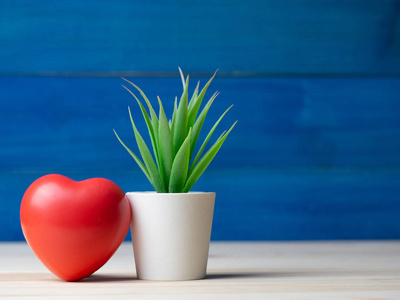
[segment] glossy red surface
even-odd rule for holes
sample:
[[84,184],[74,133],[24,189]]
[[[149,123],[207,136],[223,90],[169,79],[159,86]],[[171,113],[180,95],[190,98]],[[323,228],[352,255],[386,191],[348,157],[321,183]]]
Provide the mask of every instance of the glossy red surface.
[[22,230],[28,243],[36,255],[48,269],[61,279],[68,281],[77,281],[90,275],[104,265],[115,252],[123,241],[129,229],[131,215],[129,203],[123,191],[116,184],[109,180],[101,178],[94,178],[78,182],[61,175],[51,174],[39,178],[28,188],[23,197],[20,213]]

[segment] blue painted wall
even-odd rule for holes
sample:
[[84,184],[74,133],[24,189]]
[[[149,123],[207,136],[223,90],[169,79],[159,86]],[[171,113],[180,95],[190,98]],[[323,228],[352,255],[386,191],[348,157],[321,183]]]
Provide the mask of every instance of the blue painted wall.
[[36,178],[49,173],[60,173],[77,180],[93,177],[106,177],[116,182],[126,191],[151,189],[144,176],[112,134],[113,127],[135,149],[126,106],[131,106],[140,130],[145,130],[138,108],[121,84],[120,76],[128,77],[143,89],[156,106],[157,94],[164,100],[167,113],[171,112],[174,97],[182,92],[177,70],[178,65],[191,75],[191,89],[199,79],[204,84],[209,74],[219,67],[219,74],[211,86],[209,96],[216,90],[221,92],[208,115],[209,127],[229,105],[236,104],[220,126],[221,132],[238,119],[238,124],[214,161],[195,186],[196,190],[217,191],[217,197],[212,238],[216,240],[397,239],[400,235],[400,1],[318,1],[314,0],[256,1],[177,1],[170,3],[153,1],[149,4],[137,1],[70,1],[64,2],[26,1],[0,1],[0,240],[23,240],[19,222],[19,206],[24,191]]
[[151,72],[175,72],[178,65],[188,71],[209,72],[220,67],[222,72],[237,73],[243,72],[269,74],[394,74],[399,75],[400,25],[398,21],[400,5],[398,0],[248,0],[215,0],[197,1],[179,0],[175,1],[89,0],[81,1],[5,0],[0,2],[1,37],[0,56],[1,60],[0,71],[6,74],[48,72],[113,72],[128,71]]

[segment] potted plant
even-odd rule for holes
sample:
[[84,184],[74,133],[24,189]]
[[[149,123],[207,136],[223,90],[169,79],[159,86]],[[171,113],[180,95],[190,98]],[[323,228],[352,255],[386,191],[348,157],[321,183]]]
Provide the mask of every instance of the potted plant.
[[189,76],[185,79],[179,68],[183,86],[183,92],[179,102],[175,99],[173,114],[169,121],[166,115],[161,101],[158,96],[159,112],[157,116],[150,102],[143,91],[133,83],[123,78],[139,92],[146,103],[149,113],[133,92],[123,86],[137,101],[147,126],[153,150],[153,156],[134,123],[129,107],[129,114],[137,144],[142,160],[132,151],[127,147],[114,130],[116,136],[138,165],[154,188],[156,192],[130,192],[126,194],[132,208],[131,230],[137,274],[139,279],[155,280],[187,280],[205,278],[215,198],[215,192],[190,192],[192,187],[208,166],[219,150],[236,123],[232,125],[228,131],[223,132],[211,147],[202,155],[208,143],[219,123],[232,106],[227,109],[216,122],[207,135],[199,149],[195,152],[195,148],[203,123],[210,108],[218,93],[214,94],[199,113],[202,101],[209,86],[215,75],[210,79],[200,92],[198,83],[189,101],[188,94]]

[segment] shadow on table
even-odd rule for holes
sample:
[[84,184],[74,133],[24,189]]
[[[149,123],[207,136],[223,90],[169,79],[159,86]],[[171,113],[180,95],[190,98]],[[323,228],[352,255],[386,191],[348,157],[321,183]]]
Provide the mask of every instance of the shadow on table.
[[78,281],[78,283],[85,283],[104,282],[113,282],[132,281],[137,280],[137,278],[136,276],[116,275],[91,275],[91,276]]
[[[251,272],[241,272],[237,273],[231,272],[224,272],[207,274],[205,280],[231,279],[248,278],[267,278],[300,277],[319,276],[330,275],[324,272],[312,271],[297,271],[299,272],[272,271],[268,272],[268,271],[255,271]],[[93,275],[78,282],[86,283],[85,282],[91,283],[96,282],[107,282],[128,281],[132,281],[139,280],[136,276],[116,275]]]
[[[230,279],[241,278],[265,278],[294,277],[298,277],[314,275],[307,272],[242,272],[240,273],[218,273],[208,274],[204,280]],[[132,281],[139,280],[136,276],[112,275],[93,275],[89,277],[77,282],[85,283],[104,282],[111,282]]]
[[226,273],[217,273],[207,274],[205,280],[224,279],[247,278],[271,278],[294,277],[299,277],[318,276],[325,275],[321,272],[304,272],[306,271],[299,272],[287,272],[281,271],[283,272],[271,271],[272,272],[265,271],[260,272],[248,272],[232,273],[234,272]]

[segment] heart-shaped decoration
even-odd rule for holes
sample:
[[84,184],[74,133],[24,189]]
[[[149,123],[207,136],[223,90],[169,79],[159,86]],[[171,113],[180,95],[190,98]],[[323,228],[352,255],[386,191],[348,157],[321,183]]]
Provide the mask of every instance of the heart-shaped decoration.
[[125,194],[116,184],[109,180],[101,178],[94,178],[78,182],[61,175],[51,174],[39,178],[28,188],[23,197],[20,214],[22,230],[25,237],[32,250],[47,268],[57,276],[66,281],[76,281],[89,276],[105,264],[115,252],[123,241],[129,229],[131,214],[130,206]]

